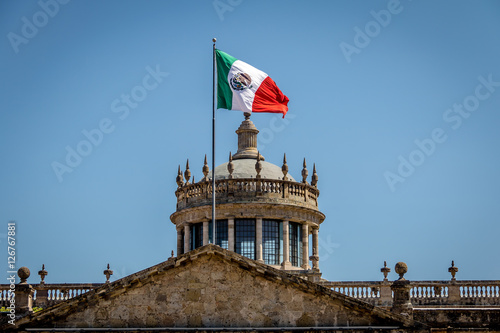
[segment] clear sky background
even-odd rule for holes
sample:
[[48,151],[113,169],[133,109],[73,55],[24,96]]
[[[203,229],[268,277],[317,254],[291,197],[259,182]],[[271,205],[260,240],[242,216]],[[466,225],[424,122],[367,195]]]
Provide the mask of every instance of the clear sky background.
[[[290,100],[286,120],[272,114],[253,114],[252,119],[260,131],[259,148],[266,160],[280,166],[286,151],[291,176],[299,180],[304,156],[311,175],[314,162],[319,175],[320,209],[327,217],[320,229],[320,266],[324,278],[335,280],[380,280],[384,259],[393,270],[397,261],[409,264],[408,280],[449,280],[447,269],[455,259],[459,279],[499,279],[500,189],[500,2],[496,1],[282,1],[68,1],[17,1],[0,2],[0,190],[0,267],[7,272],[7,222],[16,220],[16,265],[32,269],[31,283],[39,282],[37,272],[44,263],[48,271],[47,282],[104,282],[103,271],[110,262],[114,280],[166,260],[176,248],[176,231],[169,217],[176,209],[175,180],[179,163],[184,168],[187,157],[196,179],[201,179],[204,154],[211,155],[212,79],[212,37],[218,37],[217,48],[268,73]],[[216,165],[222,164],[237,147],[235,131],[243,119],[242,112],[217,110]],[[93,138],[96,143],[85,147],[85,133],[98,129],[109,132]],[[68,149],[84,151],[87,155],[67,166]],[[54,171],[54,161],[68,167],[59,178]],[[126,104],[122,96],[134,93],[137,99]],[[157,72],[156,79],[146,78],[148,72]]]

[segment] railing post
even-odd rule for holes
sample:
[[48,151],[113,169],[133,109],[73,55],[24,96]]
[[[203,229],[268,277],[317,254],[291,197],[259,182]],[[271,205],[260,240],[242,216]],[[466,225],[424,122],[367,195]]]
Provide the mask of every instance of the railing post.
[[47,306],[48,290],[45,286],[44,284],[40,284],[36,289],[36,296],[35,305],[38,307],[42,308],[46,308]]
[[380,306],[392,306],[393,301],[391,285],[389,282],[387,277],[391,270],[387,265],[386,261],[384,261],[384,266],[379,270],[383,273],[384,277],[384,278],[380,286]]
[[380,306],[392,306],[393,302],[391,284],[387,281],[383,281],[381,285],[380,286]]
[[461,297],[460,290],[460,286],[456,284],[456,282],[457,281],[453,280],[450,283],[449,287],[448,285],[448,304],[458,305],[460,301]]
[[31,285],[27,283],[27,280],[30,275],[30,270],[26,267],[21,267],[18,271],[18,275],[20,279],[20,283],[16,285],[15,294],[15,301],[16,315],[23,315],[33,313],[33,297],[35,290]]
[[185,186],[182,190],[184,193],[184,206],[185,208],[188,204],[188,192],[186,187]]
[[36,298],[33,304],[39,307],[43,308],[47,307],[47,303],[48,291],[46,287],[45,286],[45,280],[44,282],[45,276],[49,274],[48,273],[45,269],[44,263],[41,270],[38,273],[39,276],[40,274],[41,280],[36,290]]
[[283,191],[282,189],[282,194],[283,198],[288,198],[289,196],[289,189],[288,182],[284,181],[282,183]]
[[453,304],[459,304],[461,296],[460,291],[460,287],[456,284],[456,280],[455,276],[458,271],[458,268],[454,266],[454,261],[452,261],[452,263],[451,267],[449,267],[448,271],[452,276],[450,284],[448,288],[448,303]]
[[402,262],[398,262],[395,267],[395,270],[401,277],[392,284],[391,288],[394,293],[394,297],[393,304],[391,310],[394,313],[413,318],[413,307],[411,303],[410,296],[410,288],[411,290],[410,282],[403,277],[408,269],[406,264]]

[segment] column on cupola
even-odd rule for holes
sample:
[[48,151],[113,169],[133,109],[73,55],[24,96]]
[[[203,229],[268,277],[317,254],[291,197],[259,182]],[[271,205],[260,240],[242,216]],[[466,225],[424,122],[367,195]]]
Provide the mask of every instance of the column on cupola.
[[287,220],[283,221],[283,256],[282,269],[288,269],[291,265],[289,258],[289,252],[290,248],[289,241],[289,222],[290,221]]
[[262,217],[257,217],[256,220],[256,260],[262,262],[264,262],[263,257],[263,252],[262,243],[263,245],[262,236]]
[[184,253],[186,253],[190,251],[190,238],[191,240],[190,233],[190,227],[189,223],[185,223],[184,228]]
[[313,269],[319,270],[319,229],[320,228],[316,227],[312,229],[312,251],[313,251],[312,255],[312,259]]
[[307,269],[309,269],[309,263],[308,265],[309,256],[308,249],[309,251],[309,246],[308,241],[309,237],[308,230],[308,226],[305,222],[302,226],[302,268]]
[[178,256],[184,253],[183,248],[184,248],[183,239],[183,233],[181,228],[177,228],[177,256]]
[[205,221],[203,221],[203,245],[205,245],[209,244],[209,221],[207,220]]
[[233,252],[235,251],[235,247],[234,228],[234,217],[229,217],[228,220],[228,250]]

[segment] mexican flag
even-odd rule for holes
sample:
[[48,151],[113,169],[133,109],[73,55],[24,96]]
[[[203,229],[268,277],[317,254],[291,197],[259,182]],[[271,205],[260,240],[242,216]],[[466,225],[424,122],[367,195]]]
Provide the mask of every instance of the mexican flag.
[[217,107],[230,110],[237,110],[245,112],[259,112],[282,113],[284,117],[288,110],[287,104],[289,100],[276,85],[274,81],[265,73],[244,62],[241,61],[217,49],[216,52],[217,74]]

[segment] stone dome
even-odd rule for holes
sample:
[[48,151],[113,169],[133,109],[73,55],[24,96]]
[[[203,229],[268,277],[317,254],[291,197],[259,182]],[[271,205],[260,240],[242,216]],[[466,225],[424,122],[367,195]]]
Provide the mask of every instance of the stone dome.
[[[255,178],[257,174],[255,167],[257,159],[237,159],[232,161],[234,169],[232,174],[233,178]],[[261,160],[262,170],[260,174],[263,179],[283,179],[283,173],[281,167],[271,163]],[[229,161],[220,165],[215,168],[215,180],[228,179],[229,173],[227,167]],[[295,180],[289,173],[287,176],[288,180],[295,182]]]

